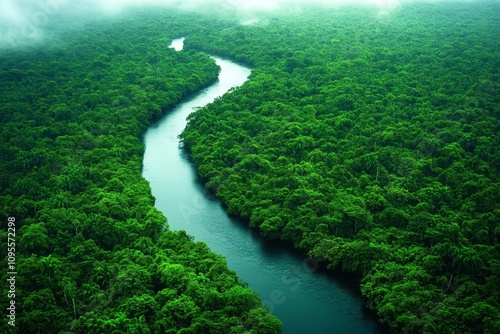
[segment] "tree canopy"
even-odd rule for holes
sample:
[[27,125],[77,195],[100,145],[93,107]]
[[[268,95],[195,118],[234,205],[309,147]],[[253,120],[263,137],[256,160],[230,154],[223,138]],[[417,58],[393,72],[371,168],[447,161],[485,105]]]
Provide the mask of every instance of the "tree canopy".
[[[216,80],[220,68],[206,54],[195,52],[176,52],[167,47],[172,39],[199,29],[210,22],[190,15],[148,11],[87,25],[77,32],[61,33],[61,40],[49,44],[2,51],[0,55],[0,220],[5,223],[8,217],[16,217],[16,327],[3,322],[1,333],[279,333],[282,323],[265,309],[257,295],[228,268],[224,258],[211,252],[203,242],[195,242],[184,232],[169,231],[166,217],[155,208],[149,184],[141,175],[143,144],[140,137],[147,127],[183,98]],[[7,291],[7,272],[2,270],[2,291]],[[2,250],[7,249],[6,229],[2,229]],[[2,305],[9,301],[2,297]]]
[[309,255],[324,260],[331,269],[355,272],[362,275],[361,291],[382,321],[395,331],[437,333],[493,333],[500,328],[500,299],[498,287],[500,190],[500,131],[499,50],[498,3],[411,3],[387,15],[354,7],[307,9],[285,15],[271,15],[252,25],[237,25],[210,35],[192,34],[186,41],[187,49],[206,50],[255,66],[250,81],[234,92],[193,113],[182,139],[207,187],[223,200],[229,212],[241,216],[268,238],[287,240]]
[[[208,190],[220,197],[230,214],[238,215],[269,239],[286,240],[310,256],[324,262],[330,269],[354,272],[361,276],[360,290],[379,317],[393,332],[420,333],[495,333],[500,327],[499,167],[500,121],[498,2],[406,4],[388,15],[355,6],[312,8],[285,13],[260,13],[261,21],[242,26],[233,15],[208,16],[159,10],[138,12],[105,22],[96,21],[47,44],[0,52],[0,220],[17,217],[17,302],[22,310],[17,317],[17,332],[91,333],[114,332],[187,333],[279,333],[282,324],[264,308],[258,297],[228,269],[225,260],[183,232],[169,231],[166,218],[155,209],[149,185],[141,176],[141,161],[144,148],[140,138],[146,127],[186,96],[216,80],[218,67],[202,50],[253,66],[249,82],[191,115],[182,140]],[[183,53],[167,49],[170,39],[187,35]],[[6,291],[6,271],[0,285]]]

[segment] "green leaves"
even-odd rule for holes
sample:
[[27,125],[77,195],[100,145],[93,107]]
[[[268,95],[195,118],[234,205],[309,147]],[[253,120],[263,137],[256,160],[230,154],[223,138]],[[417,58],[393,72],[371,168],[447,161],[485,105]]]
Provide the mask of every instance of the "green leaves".
[[[488,276],[486,256],[473,256],[466,250],[485,245],[494,259],[499,229],[495,227],[499,200],[498,130],[498,88],[491,82],[500,75],[495,62],[496,22],[488,4],[481,7],[435,5],[431,9],[414,3],[390,18],[390,22],[373,21],[374,13],[360,13],[346,9],[336,11],[334,22],[329,11],[310,9],[274,18],[270,23],[213,32],[210,39],[200,33],[190,36],[188,45],[249,62],[255,66],[249,82],[231,94],[196,112],[182,135],[204,181],[227,205],[229,213],[244,217],[267,238],[288,240],[317,258],[325,258],[329,267],[362,273],[371,290],[364,291],[371,305],[393,329],[408,332],[467,332],[466,327],[482,328],[479,322],[464,326],[452,313],[433,311],[445,306],[462,281],[472,280],[482,286],[465,305],[479,299],[486,290],[482,276]],[[463,25],[448,24],[450,12],[462,19]],[[417,35],[411,25],[422,27]]]
[[[240,284],[234,272],[229,270],[224,259],[214,254],[203,244],[196,244],[185,233],[168,231],[167,218],[155,208],[149,185],[141,176],[141,159],[144,149],[140,135],[152,121],[156,120],[174,104],[217,78],[218,66],[206,55],[194,52],[176,52],[168,49],[166,41],[173,37],[204,29],[219,29],[217,22],[188,14],[156,13],[150,11],[94,23],[78,32],[65,33],[58,44],[0,53],[0,205],[0,217],[15,216],[19,224],[17,234],[19,243],[16,247],[20,275],[17,282],[16,302],[24,310],[16,314],[18,331],[29,333],[158,333],[207,332],[228,333],[242,323],[236,319],[248,318],[251,310],[258,309],[267,321],[276,323],[276,319],[260,307],[260,301],[249,289]],[[226,154],[232,142],[244,140],[245,132],[237,136],[225,139],[226,145],[213,156],[228,166],[242,160],[242,154],[236,151]],[[259,157],[254,161],[247,161],[243,164],[270,171],[272,167],[267,158]],[[278,323],[270,332],[280,332]]]
[[45,254],[49,249],[49,238],[47,235],[48,232],[44,224],[45,223],[38,223],[27,226],[23,232],[20,240],[19,241],[20,245],[23,245],[28,252],[39,254]]
[[166,218],[154,208],[149,188],[140,175],[142,146],[139,136],[148,124],[176,102],[216,78],[218,67],[203,54],[167,50],[164,39],[189,34],[185,48],[207,50],[256,66],[249,83],[191,115],[182,138],[208,188],[222,198],[231,213],[245,217],[268,238],[288,240],[330,266],[364,274],[362,292],[383,321],[396,331],[440,333],[492,332],[499,327],[498,278],[499,203],[498,70],[496,46],[498,38],[497,5],[485,4],[456,4],[409,5],[386,20],[375,19],[377,12],[357,13],[352,9],[329,11],[312,9],[269,19],[268,24],[220,29],[228,23],[189,14],[141,13],[65,36],[64,43],[36,52],[27,51],[0,54],[0,141],[0,216],[17,215],[23,223],[19,231],[23,271],[31,278],[19,283],[27,312],[20,315],[21,332],[70,329],[75,332],[225,332],[276,333],[281,323],[260,307],[251,292],[241,286],[224,261],[182,232],[165,232]]

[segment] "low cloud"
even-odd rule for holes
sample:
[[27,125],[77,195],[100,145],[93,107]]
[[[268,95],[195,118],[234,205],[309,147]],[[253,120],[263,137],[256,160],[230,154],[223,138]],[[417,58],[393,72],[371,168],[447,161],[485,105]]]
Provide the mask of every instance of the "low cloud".
[[31,43],[35,41],[40,41],[50,35],[50,25],[60,18],[75,18],[75,21],[102,14],[107,15],[117,15],[132,7],[153,6],[167,6],[187,10],[203,10],[207,8],[236,11],[245,19],[248,15],[261,12],[276,11],[289,8],[296,9],[312,5],[341,6],[347,4],[365,5],[378,7],[381,13],[387,13],[399,7],[402,2],[425,1],[427,0],[86,0],[0,0],[0,47],[16,46]]

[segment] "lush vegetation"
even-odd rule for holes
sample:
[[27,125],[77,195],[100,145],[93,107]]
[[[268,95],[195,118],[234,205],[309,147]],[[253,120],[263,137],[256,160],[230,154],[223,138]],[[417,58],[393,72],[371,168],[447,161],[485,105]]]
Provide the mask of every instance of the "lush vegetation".
[[238,25],[206,35],[207,31],[190,35],[185,45],[192,50],[206,50],[255,66],[249,82],[239,89],[192,114],[182,138],[208,188],[223,200],[229,212],[245,218],[266,237],[290,241],[298,248],[327,263],[330,268],[362,274],[361,290],[371,308],[395,331],[410,333],[497,333],[500,326],[500,229],[499,225],[500,203],[500,96],[499,3],[472,3],[408,4],[388,15],[356,8],[310,10],[266,17],[253,25]]
[[[193,52],[176,52],[167,48],[171,38],[209,27],[211,22],[187,15],[148,14],[95,23],[81,30],[61,35],[46,45],[0,52],[0,220],[5,227],[8,217],[16,217],[16,328],[6,324],[10,319],[3,317],[1,333],[276,333],[280,331],[281,322],[263,308],[258,297],[240,281],[222,257],[211,252],[204,243],[195,242],[184,232],[170,232],[165,217],[155,208],[148,182],[141,177],[141,164],[144,148],[140,137],[148,125],[185,96],[216,80],[219,68],[207,55]],[[1,269],[2,309],[6,310],[7,272]],[[1,228],[2,256],[6,258],[7,228]]]
[[[233,19],[171,14],[137,14],[60,35],[48,45],[0,52],[0,221],[16,216],[16,263],[16,329],[2,322],[2,331],[29,333],[148,333],[276,333],[281,323],[263,308],[258,298],[229,270],[223,258],[210,252],[204,243],[194,243],[186,233],[169,231],[165,217],[154,208],[154,198],[140,171],[143,148],[140,137],[148,125],[184,97],[215,80],[218,70],[213,60],[195,50],[209,51],[254,66],[250,82],[192,114],[182,138],[209,190],[221,198],[230,213],[244,217],[267,238],[285,240],[334,269],[359,273],[366,302],[392,330],[410,333],[495,333],[500,327],[500,229],[499,225],[500,203],[500,120],[498,3],[407,5],[387,15],[355,7],[260,15],[261,20],[254,25],[238,25]],[[177,53],[166,48],[171,38],[185,35],[188,52]],[[0,288],[7,292],[7,273],[3,270]],[[6,249],[6,229],[1,230],[2,252]]]

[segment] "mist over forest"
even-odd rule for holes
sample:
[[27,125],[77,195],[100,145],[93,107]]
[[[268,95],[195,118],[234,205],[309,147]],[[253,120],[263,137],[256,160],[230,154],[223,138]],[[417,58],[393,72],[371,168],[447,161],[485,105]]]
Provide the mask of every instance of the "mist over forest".
[[[0,3],[0,48],[9,48],[42,42],[53,37],[54,29],[78,29],[82,23],[91,20],[101,19],[105,20],[128,11],[157,6],[206,14],[214,16],[229,15],[235,14],[243,20],[254,19],[263,14],[295,12],[314,6],[325,6],[331,8],[340,8],[344,6],[356,6],[360,11],[369,8],[377,8],[378,18],[386,17],[406,3],[422,2],[427,3],[446,2],[450,0],[292,0],[288,1],[282,0],[176,0],[90,0],[86,1],[64,0],[5,0]],[[455,0],[455,2],[474,2],[474,0]]]
[[[499,1],[347,0],[192,1],[8,0],[0,2],[0,222],[9,222],[0,231],[1,255],[7,250],[0,273],[0,291],[8,293],[9,300],[1,299],[7,314],[0,333],[291,333],[292,323],[306,326],[312,333],[332,333],[323,329],[343,322],[343,333],[497,333],[500,326],[500,40]],[[161,188],[175,199],[189,186],[197,192],[175,208],[179,216],[161,211],[152,184],[144,175],[147,129],[160,129],[159,120],[170,120],[177,106],[223,81],[217,58],[246,70],[239,86],[181,117],[182,133],[162,132],[189,168],[176,168],[171,161],[156,163],[174,182]],[[229,264],[228,255],[189,234],[188,228],[196,225],[225,228],[214,238],[230,248],[229,254],[247,253],[237,259],[250,268],[250,260],[280,259],[275,248],[307,259],[292,271],[257,262],[266,274],[250,273],[248,283]],[[274,310],[290,310],[297,289],[308,294],[315,287],[305,283],[307,275],[329,279],[305,307],[301,304],[298,312],[327,313],[308,327],[305,316]],[[337,295],[356,295],[361,302],[337,312],[323,306],[323,290],[335,304]],[[222,219],[205,219],[211,206],[200,206],[199,199],[204,197],[238,224],[221,225]],[[238,240],[225,238],[233,227],[258,246],[250,253]],[[252,276],[259,276],[270,294],[253,290]],[[183,37],[182,52],[169,47],[173,40]],[[177,172],[192,176],[186,184],[178,183]],[[361,331],[352,331],[353,319],[362,319]],[[349,290],[335,283],[348,279]]]

